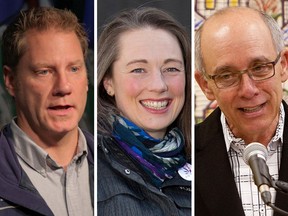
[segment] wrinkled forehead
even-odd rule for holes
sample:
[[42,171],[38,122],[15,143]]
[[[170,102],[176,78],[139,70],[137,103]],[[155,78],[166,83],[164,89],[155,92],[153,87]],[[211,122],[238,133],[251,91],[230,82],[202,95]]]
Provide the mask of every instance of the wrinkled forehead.
[[261,17],[259,13],[249,10],[242,9],[234,12],[229,10],[223,13],[213,16],[209,19],[207,21],[204,25],[202,31],[202,36],[201,38],[204,43],[208,40],[215,40],[215,41],[223,39],[228,39],[231,41],[235,40],[236,41],[241,37],[245,37],[245,39],[249,40],[249,37],[252,37],[257,34],[260,36],[262,35],[265,40],[268,40],[268,37],[272,42],[272,36],[270,30],[264,21]]
[[274,56],[276,52],[270,30],[262,19],[257,13],[249,11],[241,11],[241,13],[226,13],[218,15],[207,21],[203,27],[201,37],[201,51],[205,67],[205,69],[211,69],[210,66],[215,67],[220,64],[226,64],[242,60],[242,64],[252,57],[254,58],[258,55],[265,53],[268,59]]
[[257,12],[243,9],[240,9],[235,11],[231,10],[226,11],[222,13],[214,15],[204,23],[201,36],[202,41],[205,41],[205,39],[219,39],[230,36],[232,40],[244,35],[248,35],[249,36],[258,33],[271,35],[270,31],[266,24]]

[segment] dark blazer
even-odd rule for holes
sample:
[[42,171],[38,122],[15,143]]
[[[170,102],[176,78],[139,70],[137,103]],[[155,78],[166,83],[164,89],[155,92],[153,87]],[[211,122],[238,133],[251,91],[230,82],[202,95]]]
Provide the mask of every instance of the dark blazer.
[[[221,110],[217,108],[201,123],[195,126],[195,216],[222,216],[226,215],[241,216],[245,215],[242,207],[242,203],[237,190],[227,152],[220,120]],[[284,101],[283,103],[286,115],[285,118],[283,148],[281,159],[281,164],[279,174],[279,180],[288,182],[288,106]],[[275,205],[283,210],[288,211],[288,195],[277,192]],[[273,215],[278,215],[275,211]]]

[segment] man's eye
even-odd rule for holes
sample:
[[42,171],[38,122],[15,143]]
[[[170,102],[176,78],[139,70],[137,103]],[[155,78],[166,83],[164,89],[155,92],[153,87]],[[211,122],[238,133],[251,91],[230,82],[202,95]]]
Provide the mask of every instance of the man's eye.
[[71,72],[75,72],[79,71],[79,67],[71,67]]
[[257,73],[261,72],[268,70],[267,69],[267,65],[260,65],[256,66],[251,69],[253,73],[254,72],[256,73],[259,72]]
[[224,74],[219,75],[218,74],[217,79],[226,80],[233,79],[235,76],[235,74],[231,73],[226,73]]
[[49,70],[40,70],[35,72],[37,73],[35,74],[42,75],[47,75],[49,72]]
[[137,68],[131,71],[133,73],[143,73],[144,71],[144,69],[142,68]]

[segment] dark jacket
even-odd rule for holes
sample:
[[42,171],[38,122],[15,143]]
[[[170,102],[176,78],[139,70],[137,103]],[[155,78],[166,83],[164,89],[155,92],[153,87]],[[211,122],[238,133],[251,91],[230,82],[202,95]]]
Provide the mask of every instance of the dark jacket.
[[[195,127],[195,175],[195,216],[221,216],[225,215],[244,216],[244,211],[242,207],[242,203],[235,183],[225,144],[224,137],[220,120],[221,110],[218,108],[208,116],[205,121],[199,124]],[[279,176],[279,180],[288,182],[288,117],[287,119],[288,109],[287,104],[283,102],[286,115],[284,129],[283,141],[284,139]],[[288,195],[277,192],[275,205],[284,210],[288,211]],[[277,215],[274,211],[274,215]]]
[[[39,215],[52,216],[53,214],[51,210],[35,188],[27,175],[19,164],[12,140],[12,133],[9,125],[7,125],[0,134],[0,216],[21,216],[25,215],[34,216]],[[86,138],[88,147],[88,158],[90,182],[90,188],[92,203],[93,205],[94,183],[94,139],[92,135],[87,132],[83,132]]]
[[98,216],[137,216],[174,216],[191,215],[191,182],[185,180],[178,176],[165,182],[160,190],[150,184],[148,178],[138,166],[134,164],[130,158],[119,148],[117,143],[109,137],[104,137],[98,134],[97,169],[98,173],[97,178],[97,202]]

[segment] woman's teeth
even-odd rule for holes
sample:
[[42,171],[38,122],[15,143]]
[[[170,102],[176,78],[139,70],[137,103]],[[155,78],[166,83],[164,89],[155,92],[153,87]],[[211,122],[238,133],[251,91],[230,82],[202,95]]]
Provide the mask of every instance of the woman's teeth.
[[166,108],[167,104],[168,106],[168,101],[166,100],[164,101],[144,101],[140,102],[143,103],[141,104],[148,108],[160,110],[161,109]]

